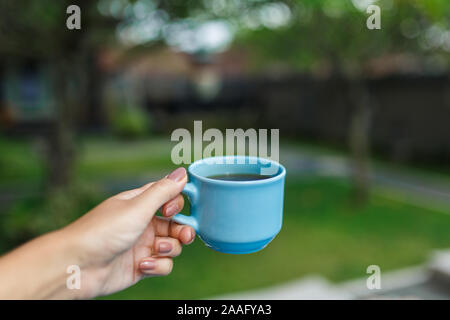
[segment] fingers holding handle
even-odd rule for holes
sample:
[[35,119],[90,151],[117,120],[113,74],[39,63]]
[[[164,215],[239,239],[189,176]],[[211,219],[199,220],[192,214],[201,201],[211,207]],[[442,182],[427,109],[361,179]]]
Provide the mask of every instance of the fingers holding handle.
[[[197,232],[198,232],[198,222],[195,216],[195,212],[193,215],[192,211],[190,216],[187,216],[179,213],[172,218],[172,220],[178,223],[190,226],[191,227]],[[196,186],[191,182],[190,182],[185,185],[185,186],[182,192],[187,195],[191,204],[195,204],[198,200],[198,190]]]

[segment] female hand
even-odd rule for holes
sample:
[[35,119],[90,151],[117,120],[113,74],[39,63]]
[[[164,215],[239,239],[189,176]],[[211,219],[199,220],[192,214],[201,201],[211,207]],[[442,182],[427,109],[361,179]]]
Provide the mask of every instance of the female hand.
[[[169,217],[180,211],[184,205],[184,200],[180,193],[187,181],[186,169],[178,168],[166,177],[156,182],[148,184],[140,188],[121,193],[106,200],[76,221],[62,229],[34,240],[0,259],[0,277],[14,279],[14,272],[17,272],[16,282],[12,284],[10,293],[16,293],[15,297],[23,297],[20,287],[28,284],[18,284],[19,279],[32,279],[25,291],[32,298],[59,298],[63,297],[80,298],[89,298],[112,293],[127,288],[145,277],[166,275],[171,272],[173,263],[172,259],[181,253],[182,245],[191,243],[195,237],[195,232],[191,227],[180,225],[165,218],[155,216],[156,211],[160,208],[164,217]],[[80,269],[80,290],[68,290],[65,281],[69,275],[65,271],[69,265],[77,265]],[[20,266],[30,261],[39,261],[34,264],[34,271],[43,270],[39,279],[28,274],[25,278],[20,273]]]

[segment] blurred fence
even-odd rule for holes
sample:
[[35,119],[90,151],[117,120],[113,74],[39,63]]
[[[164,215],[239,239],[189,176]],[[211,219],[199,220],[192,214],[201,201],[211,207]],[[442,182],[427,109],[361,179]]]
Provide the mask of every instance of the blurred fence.
[[[291,136],[343,145],[347,143],[352,107],[348,96],[347,83],[341,79],[316,79],[309,76],[293,76],[279,79],[243,78],[225,78],[222,82],[221,89],[215,98],[206,102],[199,100],[187,81],[183,90],[177,90],[178,94],[163,100],[153,100],[150,95],[146,98],[148,110],[156,112],[161,130],[169,132],[178,126],[188,124],[201,114],[207,126],[218,126],[279,128],[283,136]],[[370,134],[373,148],[378,152],[399,161],[418,161],[426,163],[443,164],[450,163],[450,77],[446,76],[394,76],[377,79],[365,80],[372,102],[371,127]],[[208,121],[207,113],[220,116],[221,122]]]
[[[185,75],[170,76],[162,74],[156,75],[147,74],[133,78],[120,74],[105,76],[103,86],[103,98],[85,106],[79,121],[83,132],[90,128],[96,131],[104,126],[108,112],[108,99],[119,104],[117,96],[108,98],[109,92],[117,93],[118,89],[109,85],[113,82],[120,82],[122,87],[118,90],[133,96],[133,103],[144,106],[152,120],[154,131],[166,134],[179,127],[191,128],[194,120],[203,120],[204,127],[231,128],[243,127],[266,128],[279,128],[282,136],[325,142],[340,145],[346,145],[353,109],[348,92],[348,81],[343,78],[332,78],[322,79],[307,75],[296,75],[279,77],[234,75],[228,76],[217,74],[211,86],[213,93],[205,97],[202,93],[203,88],[190,77]],[[388,77],[364,80],[372,105],[370,136],[372,147],[376,152],[397,161],[413,161],[431,164],[445,165],[450,163],[450,79],[449,75],[427,76],[396,75]],[[8,131],[23,133],[47,132],[50,127],[48,121],[34,122],[20,121]],[[120,81],[122,77],[127,77],[127,81]]]

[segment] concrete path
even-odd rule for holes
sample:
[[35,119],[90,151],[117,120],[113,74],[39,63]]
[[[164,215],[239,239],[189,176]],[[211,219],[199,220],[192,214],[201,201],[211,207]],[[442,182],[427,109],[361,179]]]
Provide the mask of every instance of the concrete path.
[[361,299],[427,299],[450,300],[450,251],[438,251],[433,254],[429,262],[424,266],[410,268],[384,273],[381,269],[381,288],[369,290],[367,286],[367,278],[353,280],[337,284],[332,283],[323,277],[317,275],[313,275],[305,277],[272,287],[225,295],[211,297],[210,299],[245,300],[338,300]]
[[[440,177],[436,174],[432,174],[416,173],[411,170],[399,169],[394,169],[378,164],[372,164],[371,182],[372,186],[372,190],[386,197],[423,207],[435,209],[450,214],[450,178],[446,177]],[[296,147],[283,147],[280,153],[280,161],[286,168],[290,176],[297,175],[311,175],[345,177],[349,177],[351,173],[351,161],[347,156],[331,155],[320,152],[306,151]]]

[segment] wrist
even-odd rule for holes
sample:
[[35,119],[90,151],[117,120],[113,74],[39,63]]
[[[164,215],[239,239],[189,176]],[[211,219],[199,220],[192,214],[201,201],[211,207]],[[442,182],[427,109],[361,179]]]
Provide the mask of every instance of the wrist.
[[74,225],[69,225],[64,228],[57,230],[46,235],[48,243],[54,243],[52,255],[55,259],[53,266],[54,276],[52,280],[57,289],[50,295],[44,298],[51,299],[89,299],[102,294],[100,289],[106,273],[110,269],[108,265],[99,264],[93,263],[94,257],[99,254],[93,250],[92,240],[90,241],[88,235],[77,227],[71,227]]
[[38,294],[39,298],[48,299],[72,299],[83,298],[81,290],[77,289],[75,276],[77,277],[76,272],[82,268],[79,252],[79,246],[76,240],[64,229],[60,229],[44,235],[36,240],[40,240],[40,250],[43,254],[42,259],[44,260],[42,266],[46,268],[44,280],[41,284],[42,288],[38,290],[43,294]]
[[84,289],[81,283],[85,267],[86,267],[83,257],[84,253],[82,241],[78,235],[68,228],[64,228],[47,234],[49,241],[56,244],[54,253],[53,254],[56,260],[55,263],[55,275],[54,280],[59,289],[55,291],[53,296],[49,298],[64,299],[82,299],[87,297]]
[[[65,260],[65,279],[64,288],[58,292],[58,298],[81,299],[89,299],[102,294],[101,288],[105,280],[105,276],[109,273],[110,266],[109,262],[101,261],[97,261],[99,254],[95,240],[90,237],[89,232],[85,232],[85,229],[76,224],[70,224],[64,228],[54,232],[54,237],[59,240],[60,244],[58,250],[58,254]],[[79,281],[77,287],[75,281]]]
[[62,230],[58,230],[44,235],[28,242],[4,256],[0,260],[0,297],[7,299],[48,299],[81,298],[79,290],[69,290],[66,284],[70,274],[66,273],[69,265],[76,265],[80,262],[74,254],[76,246],[70,237]]

